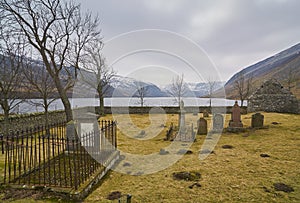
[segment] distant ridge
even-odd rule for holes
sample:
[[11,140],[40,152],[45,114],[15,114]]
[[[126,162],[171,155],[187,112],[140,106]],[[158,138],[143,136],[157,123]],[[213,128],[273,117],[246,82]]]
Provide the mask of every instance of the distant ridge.
[[[240,73],[244,74],[245,79],[247,80],[251,77],[253,78],[253,82],[252,86],[254,89],[261,85],[265,81],[272,78],[277,80],[286,88],[288,88],[288,82],[289,78],[292,82],[290,86],[291,86],[291,92],[300,100],[300,43],[299,43],[275,55],[265,59],[257,63],[245,68],[231,77],[226,83],[225,86],[226,97],[232,99],[237,99],[238,97],[237,93],[234,89],[233,86],[238,77]],[[218,92],[215,93],[218,94]]]

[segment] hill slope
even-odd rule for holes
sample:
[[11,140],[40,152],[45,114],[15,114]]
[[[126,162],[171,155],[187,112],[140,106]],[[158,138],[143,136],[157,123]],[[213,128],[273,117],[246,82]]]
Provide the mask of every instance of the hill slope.
[[[225,84],[226,97],[234,99],[237,98],[237,92],[233,89],[234,84],[237,80],[239,74],[243,73],[246,80],[248,80],[251,76],[253,80],[252,85],[253,89],[255,89],[262,84],[262,82],[271,78],[277,79],[285,88],[291,87],[291,91],[299,100],[300,96],[300,43],[299,43],[275,55],[268,58],[248,67],[237,73]],[[289,86],[289,80],[292,81]]]

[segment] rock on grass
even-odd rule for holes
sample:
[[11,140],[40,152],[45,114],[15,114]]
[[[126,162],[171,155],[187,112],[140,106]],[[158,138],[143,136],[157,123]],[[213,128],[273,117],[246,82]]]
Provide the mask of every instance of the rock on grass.
[[121,193],[120,191],[113,191],[115,192],[111,192],[107,197],[108,200],[115,200],[120,198],[122,194]]

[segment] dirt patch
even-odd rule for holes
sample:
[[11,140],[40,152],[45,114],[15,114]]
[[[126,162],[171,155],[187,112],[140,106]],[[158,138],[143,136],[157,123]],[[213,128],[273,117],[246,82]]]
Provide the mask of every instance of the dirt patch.
[[123,167],[127,167],[131,166],[131,164],[127,162],[126,161],[123,165]]
[[264,154],[260,154],[260,157],[265,158],[267,158],[271,156],[267,154],[262,153]]
[[275,190],[278,191],[282,191],[288,193],[293,192],[294,190],[292,187],[283,183],[274,183],[273,185]]
[[121,198],[122,194],[120,191],[114,191],[110,193],[107,197],[108,200],[115,200]]
[[264,186],[263,189],[265,192],[270,193],[271,192],[268,188]]
[[215,154],[215,152],[208,149],[204,149],[200,151],[200,154]]
[[197,182],[198,183],[195,183],[189,186],[190,189],[193,189],[195,187],[193,186],[200,187],[201,187],[201,184]]
[[181,149],[176,153],[181,155],[182,154],[190,154],[194,153],[190,150]]
[[170,153],[164,149],[160,149],[160,150],[159,154],[162,155],[166,155]]
[[223,145],[222,148],[225,149],[232,149],[235,148],[231,145]]
[[184,172],[179,172],[173,173],[173,179],[176,180],[194,181],[199,181],[201,177],[201,174],[198,172],[193,171],[189,172],[182,171]]

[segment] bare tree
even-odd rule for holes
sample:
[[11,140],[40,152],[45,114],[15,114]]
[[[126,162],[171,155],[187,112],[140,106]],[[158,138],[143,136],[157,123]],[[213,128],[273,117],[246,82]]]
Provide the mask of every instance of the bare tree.
[[136,83],[135,81],[136,90],[136,94],[139,99],[139,103],[141,106],[142,107],[144,106],[145,102],[145,97],[147,96],[149,88],[146,83],[145,83],[138,81]]
[[86,55],[82,61],[83,65],[83,68],[89,72],[93,74],[91,75],[85,74],[81,74],[82,79],[86,84],[97,92],[99,99],[100,115],[104,115],[104,99],[107,95],[110,89],[110,86],[112,78],[116,75],[116,72],[111,68],[106,66],[105,59],[101,52],[103,47],[103,43],[98,41],[97,41],[91,44],[92,46],[86,48],[88,55]]
[[211,78],[209,78],[207,82],[208,86],[208,90],[207,93],[208,91],[209,102],[209,106],[211,109],[212,104],[212,100],[213,94],[217,87],[217,81]]
[[253,77],[251,74],[246,80],[245,75],[243,72],[239,72],[241,73],[238,73],[237,78],[236,78],[233,86],[238,95],[241,102],[241,106],[243,106],[244,100],[247,100],[250,95],[252,91],[252,87]]
[[296,73],[292,70],[294,70],[294,68],[290,66],[288,69],[288,72],[286,82],[287,87],[289,91],[292,91],[290,90],[296,86],[294,84],[297,80]]
[[46,70],[43,64],[38,64],[38,62],[36,61],[31,60],[27,60],[25,69],[24,67],[23,69],[23,73],[26,79],[26,83],[25,87],[28,93],[31,93],[33,97],[37,97],[42,99],[42,101],[38,101],[34,100],[30,101],[30,103],[36,106],[40,106],[43,107],[45,114],[45,125],[48,126],[49,122],[48,115],[49,117],[49,107],[54,101],[58,99],[57,90],[52,78]]
[[9,129],[7,129],[9,117],[10,112],[22,102],[24,101],[21,99],[21,95],[23,80],[23,76],[21,72],[24,57],[23,55],[24,51],[23,46],[20,39],[17,36],[16,40],[10,38],[11,34],[1,26],[0,37],[0,105],[3,110],[4,114],[4,125],[5,127],[4,132],[7,133]]
[[76,77],[80,62],[81,55],[84,55],[84,49],[86,45],[95,40],[101,41],[100,34],[98,27],[99,21],[98,17],[92,19],[90,12],[82,16],[80,6],[72,1],[54,0],[25,0],[21,1],[17,0],[2,0],[0,3],[0,9],[1,15],[5,16],[5,22],[14,28],[13,32],[21,34],[26,38],[28,48],[33,50],[35,55],[44,62],[46,69],[53,80],[65,109],[67,121],[73,120],[71,105],[68,99],[67,93],[74,84],[73,78]]
[[183,74],[180,76],[176,76],[178,77],[173,78],[172,85],[170,91],[171,89],[171,94],[175,99],[175,100],[179,107],[183,96],[188,92],[188,87],[184,82],[184,76]]

